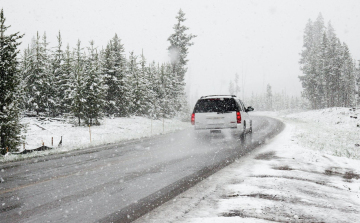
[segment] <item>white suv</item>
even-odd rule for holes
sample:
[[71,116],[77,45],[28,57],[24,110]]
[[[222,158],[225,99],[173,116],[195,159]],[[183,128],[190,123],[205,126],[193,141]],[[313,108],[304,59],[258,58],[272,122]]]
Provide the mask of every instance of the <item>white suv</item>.
[[255,110],[250,106],[246,108],[241,100],[234,95],[210,95],[201,97],[197,102],[194,108],[191,118],[191,123],[195,126],[195,130],[210,130],[210,132],[221,132],[222,129],[231,129],[241,133],[252,132],[252,122],[251,118],[247,112]]

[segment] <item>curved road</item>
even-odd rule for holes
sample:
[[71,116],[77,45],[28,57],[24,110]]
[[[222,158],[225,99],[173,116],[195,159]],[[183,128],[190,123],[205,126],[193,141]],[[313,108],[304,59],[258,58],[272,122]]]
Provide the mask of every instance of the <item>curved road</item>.
[[284,126],[280,121],[265,117],[253,117],[253,133],[243,137],[234,137],[228,134],[196,135],[192,129],[147,139],[137,140],[62,154],[55,155],[0,165],[0,222],[130,222],[172,198],[218,170],[251,151],[282,130]]

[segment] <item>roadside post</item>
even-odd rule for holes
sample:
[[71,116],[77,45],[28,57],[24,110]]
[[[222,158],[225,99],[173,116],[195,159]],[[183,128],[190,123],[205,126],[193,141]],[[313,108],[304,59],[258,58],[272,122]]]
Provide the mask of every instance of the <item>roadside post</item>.
[[90,144],[91,142],[91,132],[90,123],[89,125],[89,129],[90,139]]

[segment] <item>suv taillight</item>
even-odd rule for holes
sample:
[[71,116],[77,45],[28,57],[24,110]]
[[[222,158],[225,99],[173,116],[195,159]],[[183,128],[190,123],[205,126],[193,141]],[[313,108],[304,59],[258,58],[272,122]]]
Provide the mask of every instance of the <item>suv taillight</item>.
[[195,125],[195,113],[192,113],[191,120],[191,124],[194,125]]
[[237,123],[241,123],[241,115],[239,111],[236,113],[237,119]]

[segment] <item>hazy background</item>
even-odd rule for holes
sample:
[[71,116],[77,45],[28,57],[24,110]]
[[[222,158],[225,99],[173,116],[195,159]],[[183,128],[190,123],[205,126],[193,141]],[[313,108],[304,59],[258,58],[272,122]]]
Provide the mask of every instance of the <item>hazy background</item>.
[[200,95],[215,94],[229,94],[229,81],[234,79],[236,73],[240,74],[239,86],[244,89],[239,96],[243,97],[265,92],[267,83],[271,85],[274,92],[286,91],[289,95],[300,96],[301,86],[298,78],[301,74],[298,63],[303,41],[303,32],[308,19],[315,20],[321,11],[326,24],[330,20],[340,40],[347,43],[354,59],[360,59],[360,1],[352,0],[301,1],[283,0],[244,1],[234,0],[223,1],[217,0],[178,1],[158,0],[104,0],[100,1],[78,0],[63,0],[59,1],[43,0],[2,0],[0,5],[4,10],[7,25],[11,25],[8,34],[19,31],[26,34],[22,40],[21,49],[25,49],[38,30],[41,37],[45,31],[51,47],[56,47],[56,37],[60,29],[63,40],[63,50],[69,43],[71,48],[75,47],[77,40],[81,40],[83,46],[88,46],[90,40],[94,40],[99,49],[105,46],[116,32],[124,45],[126,54],[133,50],[137,56],[143,50],[148,62],[155,61],[161,63],[169,60],[167,49],[169,45],[167,39],[173,31],[173,26],[176,22],[175,17],[180,8],[185,12],[187,18],[185,25],[190,28],[188,32],[197,35],[189,51],[188,73],[186,74],[187,90],[192,105]]

